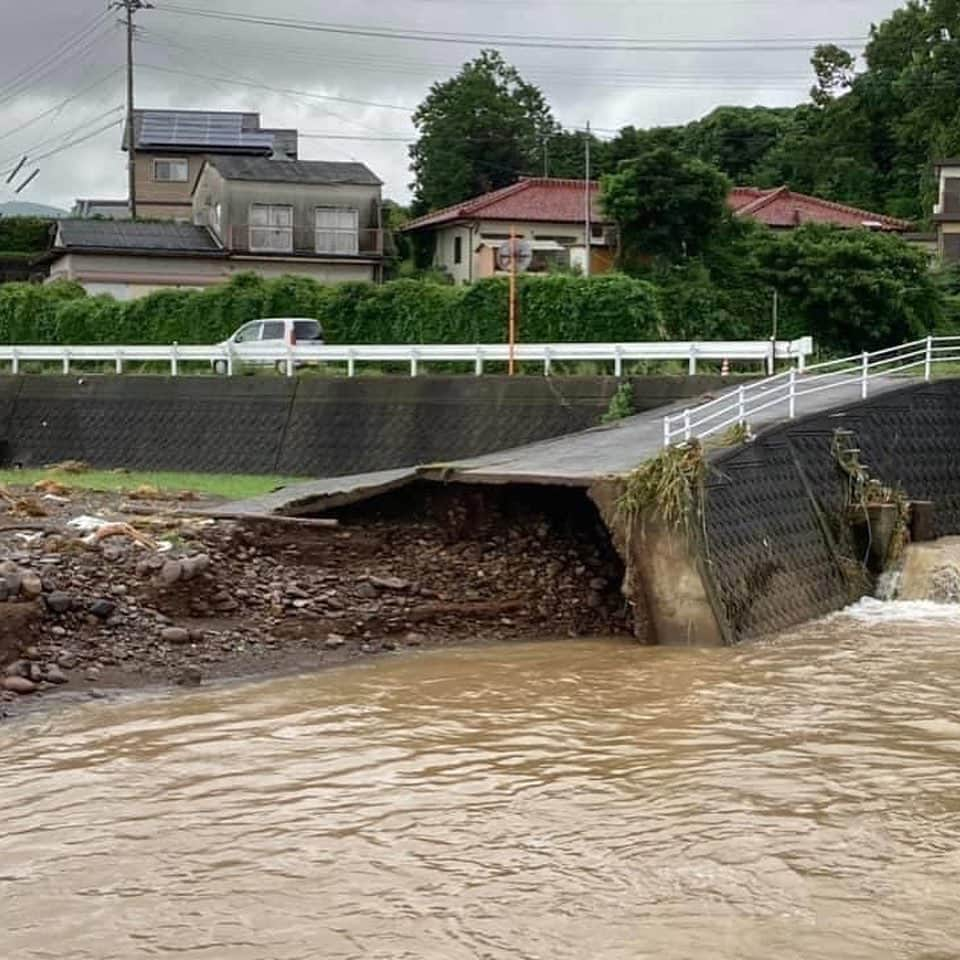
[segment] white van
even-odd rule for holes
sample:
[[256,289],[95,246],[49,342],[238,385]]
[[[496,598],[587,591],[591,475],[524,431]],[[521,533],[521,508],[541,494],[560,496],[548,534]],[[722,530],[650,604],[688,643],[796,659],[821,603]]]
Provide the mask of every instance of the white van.
[[[286,359],[263,358],[262,347],[278,348],[299,343],[319,345],[324,343],[322,327],[317,320],[310,318],[265,318],[246,323],[225,341],[217,345],[228,349],[239,362],[248,365],[273,365],[280,371],[285,369]],[[226,374],[227,370],[227,360],[217,359],[212,362],[214,372]]]

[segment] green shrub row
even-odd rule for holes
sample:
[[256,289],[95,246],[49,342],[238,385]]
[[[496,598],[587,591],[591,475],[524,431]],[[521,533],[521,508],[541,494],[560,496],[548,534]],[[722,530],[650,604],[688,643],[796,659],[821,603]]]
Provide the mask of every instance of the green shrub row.
[[54,225],[53,221],[32,217],[0,217],[0,252],[7,254],[21,254],[34,255],[44,252],[50,245],[50,234]]
[[[210,343],[223,340],[246,321],[269,316],[300,316],[320,319],[330,343],[454,343],[503,342],[507,337],[508,289],[506,280],[495,279],[459,287],[408,279],[377,285],[362,283],[323,285],[306,278],[287,277],[265,280],[247,273],[221,286],[201,291],[161,291],[133,301],[120,302],[106,296],[89,297],[77,283],[57,282],[45,286],[12,283],[0,287],[0,342],[77,344],[86,343]],[[649,282],[618,275],[591,278],[557,275],[523,278],[519,285],[521,338],[527,342],[600,341],[660,339],[664,334],[657,288]]]

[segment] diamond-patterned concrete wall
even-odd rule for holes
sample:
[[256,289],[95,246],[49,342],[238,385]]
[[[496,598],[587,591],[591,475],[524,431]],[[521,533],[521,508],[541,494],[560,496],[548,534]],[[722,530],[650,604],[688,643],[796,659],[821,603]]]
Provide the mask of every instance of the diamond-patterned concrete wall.
[[741,639],[772,633],[841,608],[860,592],[849,563],[856,560],[841,533],[847,485],[832,456],[833,433],[838,427],[854,431],[871,474],[887,484],[901,487],[910,498],[934,500],[938,535],[960,534],[960,381],[951,380],[908,387],[859,404],[772,429],[752,443],[717,456],[709,466],[705,506],[705,558],[720,606],[732,634]]
[[[619,382],[613,378],[471,377],[286,378],[275,376],[234,377],[61,377],[56,376],[0,377],[0,427],[7,442],[5,461],[30,466],[77,458],[99,467],[317,476],[337,476],[473,456],[585,429],[598,424]],[[637,408],[642,411],[682,397],[696,397],[724,383],[717,377],[661,377],[635,381]]]

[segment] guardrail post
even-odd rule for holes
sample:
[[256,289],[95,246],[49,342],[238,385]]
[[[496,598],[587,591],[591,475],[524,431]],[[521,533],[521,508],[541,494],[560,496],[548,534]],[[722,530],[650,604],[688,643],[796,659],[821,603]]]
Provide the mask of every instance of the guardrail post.
[[62,356],[62,371],[64,375],[69,374],[70,370],[70,360],[69,351],[64,350]]
[[688,376],[695,376],[697,371],[697,367],[696,348],[695,344],[691,344],[690,348],[688,364]]
[[286,347],[285,373],[288,378],[294,376],[294,371],[293,350],[292,345],[288,343]]
[[178,365],[177,342],[173,342],[171,350],[171,375],[175,377],[178,375]]
[[869,358],[869,353],[865,351],[862,354],[861,367],[862,365],[861,380],[861,399],[867,399],[868,395]]
[[771,376],[775,373],[776,347],[776,341],[771,340],[769,344],[766,364],[767,368],[767,374]]
[[410,357],[410,373],[411,377],[416,377],[418,374],[418,357],[416,351],[412,349]]
[[663,431],[664,447],[669,447],[671,442],[671,438],[670,417],[666,415],[663,419]]
[[12,374],[16,376],[19,372],[19,357],[16,349],[14,348],[12,351]]
[[227,353],[227,376],[233,376],[234,360],[233,350],[228,348]]
[[932,371],[933,337],[928,335],[926,342],[925,363],[924,367],[925,373],[925,379],[928,383],[931,379]]
[[544,357],[544,376],[548,378],[551,374],[551,354],[549,348],[545,348]]
[[795,368],[791,368],[789,374],[788,412],[789,419],[795,419],[796,409],[796,372]]
[[684,437],[685,441],[689,441],[691,438],[691,431],[690,412],[688,408],[683,411],[684,429]]
[[745,389],[742,384],[738,389],[738,422],[741,426],[744,424],[746,419],[745,414]]
[[475,357],[475,375],[480,377],[483,373],[484,365],[483,354],[478,344]]
[[119,375],[123,373],[123,364],[122,351],[117,350],[115,354],[115,373]]
[[348,353],[347,364],[347,369],[348,377],[355,377],[355,370],[356,360],[354,351],[351,349]]
[[614,352],[614,374],[617,379],[622,378],[622,351],[621,346],[617,345]]

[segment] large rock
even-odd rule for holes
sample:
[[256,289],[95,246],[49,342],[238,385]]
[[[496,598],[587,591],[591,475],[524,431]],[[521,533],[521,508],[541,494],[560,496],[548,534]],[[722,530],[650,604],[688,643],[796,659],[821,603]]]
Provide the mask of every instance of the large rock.
[[369,582],[376,588],[385,590],[401,592],[409,589],[411,585],[409,581],[403,579],[398,577],[382,577],[372,576]]
[[101,598],[94,601],[90,604],[89,611],[92,615],[102,620],[108,619],[116,611],[116,603],[108,599]]
[[9,676],[4,678],[2,685],[3,689],[9,691],[22,695],[30,694],[36,691],[37,687],[36,683],[24,677],[18,676]]
[[61,591],[54,591],[46,595],[45,600],[46,605],[49,610],[54,613],[60,614],[68,612],[71,608],[72,604],[72,598],[67,594]]
[[78,661],[78,657],[72,651],[66,650],[62,650],[58,655],[57,660],[57,664],[62,668],[67,670],[76,668]]
[[12,676],[29,677],[30,669],[30,662],[24,658],[11,663],[6,667],[4,672],[5,676]]
[[58,684],[64,684],[68,682],[68,678],[57,664],[48,664],[44,674],[44,679],[51,683]]
[[22,574],[20,586],[20,591],[25,597],[32,598],[39,597],[43,591],[43,586],[41,578],[36,574],[32,572],[27,572]]
[[184,628],[172,626],[164,628],[161,632],[161,638],[165,641],[177,645],[183,645],[189,643],[191,640],[190,632]]
[[164,584],[171,585],[182,578],[183,570],[180,562],[175,560],[166,560],[160,570],[159,577]]

